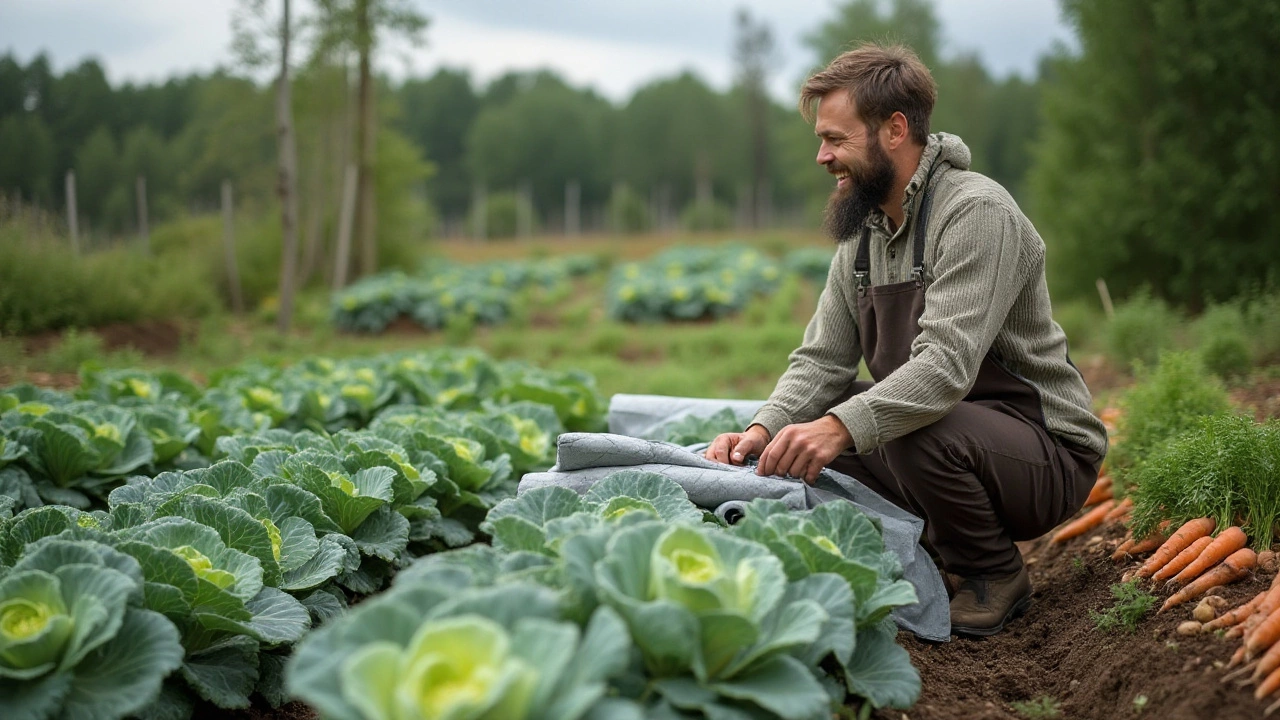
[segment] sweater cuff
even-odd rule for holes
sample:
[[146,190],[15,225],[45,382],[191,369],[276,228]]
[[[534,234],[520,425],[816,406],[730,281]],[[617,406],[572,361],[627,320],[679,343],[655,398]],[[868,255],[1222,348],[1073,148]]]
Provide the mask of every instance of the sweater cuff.
[[773,406],[766,405],[759,410],[747,427],[754,424],[758,424],[764,427],[770,434],[770,438],[776,437],[779,431],[791,423],[790,417],[783,411]]
[[853,446],[858,454],[868,454],[880,445],[878,428],[872,411],[865,399],[860,396],[855,396],[847,401],[831,409],[828,414],[833,415],[843,423],[848,431],[853,441]]

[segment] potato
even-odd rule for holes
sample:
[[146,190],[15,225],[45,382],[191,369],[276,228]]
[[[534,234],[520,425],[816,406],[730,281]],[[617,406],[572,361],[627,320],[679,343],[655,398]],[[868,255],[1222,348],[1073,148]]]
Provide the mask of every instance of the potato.
[[1201,623],[1209,622],[1217,616],[1217,612],[1213,605],[1206,599],[1197,604],[1193,611],[1192,615],[1195,620]]
[[1180,635],[1189,636],[1199,634],[1202,629],[1202,623],[1194,620],[1193,620],[1180,623],[1177,628],[1177,633]]
[[1270,550],[1266,550],[1258,554],[1257,561],[1257,566],[1262,570],[1268,573],[1275,573],[1280,567],[1280,563],[1275,552]]
[[1216,596],[1207,596],[1202,602],[1208,603],[1210,605],[1216,610],[1220,612],[1231,606],[1231,603],[1223,597],[1214,595]]

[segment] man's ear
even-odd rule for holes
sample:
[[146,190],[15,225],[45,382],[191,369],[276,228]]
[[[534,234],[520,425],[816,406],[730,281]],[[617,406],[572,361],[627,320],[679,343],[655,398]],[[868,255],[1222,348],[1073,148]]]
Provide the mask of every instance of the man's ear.
[[907,119],[902,112],[898,111],[893,113],[884,125],[888,135],[889,136],[883,140],[889,150],[894,150],[909,141],[910,137],[910,127]]

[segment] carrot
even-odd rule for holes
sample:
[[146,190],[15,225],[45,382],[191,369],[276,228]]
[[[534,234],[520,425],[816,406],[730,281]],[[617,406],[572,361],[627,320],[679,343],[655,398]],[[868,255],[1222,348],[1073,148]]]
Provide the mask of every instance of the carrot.
[[1239,627],[1244,636],[1250,635],[1256,627],[1280,606],[1280,583],[1274,582],[1254,611]]
[[1233,668],[1244,662],[1246,649],[1243,643],[1234,653],[1227,666],[1229,668]]
[[1176,531],[1152,556],[1138,571],[1137,577],[1149,577],[1196,540],[1209,534],[1216,525],[1211,518],[1199,518],[1187,522]]
[[1259,661],[1252,675],[1252,680],[1256,682],[1261,680],[1280,667],[1280,642],[1272,645],[1263,655]]
[[1213,539],[1207,535],[1196,540],[1162,567],[1151,576],[1154,581],[1159,581],[1169,579],[1191,564],[1212,544]]
[[1255,698],[1259,700],[1267,697],[1280,688],[1280,670],[1276,670],[1270,674],[1260,683],[1255,692]]
[[1112,481],[1108,478],[1102,478],[1096,482],[1085,502],[1086,507],[1100,503],[1113,498]]
[[1131,549],[1137,544],[1131,533],[1126,536],[1121,544],[1117,547],[1112,556],[1112,561],[1120,561],[1125,559],[1129,554]]
[[1246,657],[1251,658],[1260,652],[1265,651],[1275,645],[1280,636],[1280,608],[1269,614],[1246,638],[1245,642],[1247,650]]
[[1198,576],[1231,554],[1244,547],[1247,543],[1247,535],[1237,526],[1232,526],[1221,532],[1218,537],[1209,544],[1199,556],[1174,576],[1172,582],[1179,584],[1183,584]]
[[1130,555],[1135,555],[1153,551],[1160,547],[1163,543],[1167,541],[1168,537],[1161,532],[1157,531],[1145,539],[1138,541],[1129,551]]
[[1252,549],[1245,548],[1235,552],[1215,568],[1196,579],[1168,598],[1158,612],[1162,612],[1200,596],[1211,588],[1231,583],[1245,577],[1256,564],[1256,554]]
[[1215,619],[1205,624],[1204,629],[1209,631],[1238,625],[1251,615],[1267,594],[1267,591],[1262,591],[1249,601],[1227,612]]
[[1107,514],[1115,505],[1114,500],[1107,500],[1077,519],[1062,527],[1053,537],[1051,542],[1060,543],[1083,534],[1101,524]]
[[1105,517],[1105,521],[1111,521],[1123,517],[1131,511],[1133,506],[1133,501],[1131,497],[1124,497]]

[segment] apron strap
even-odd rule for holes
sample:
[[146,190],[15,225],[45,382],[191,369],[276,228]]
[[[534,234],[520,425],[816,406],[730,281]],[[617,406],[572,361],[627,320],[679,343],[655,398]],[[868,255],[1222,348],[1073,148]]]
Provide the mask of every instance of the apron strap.
[[[932,195],[926,185],[926,189],[922,191],[921,197],[914,223],[913,258],[913,278],[918,282],[924,282],[924,263],[926,232],[931,207]],[[865,225],[859,242],[854,263],[855,286],[860,295],[871,285],[870,276],[869,242],[870,227]]]
[[863,293],[865,288],[870,286],[869,274],[870,270],[869,249],[869,240],[870,228],[865,225],[857,249],[854,263],[855,287],[859,293]]
[[931,208],[932,195],[926,187],[915,220],[913,258],[913,275],[917,282],[923,282],[924,276],[924,265],[925,245],[927,225]]

